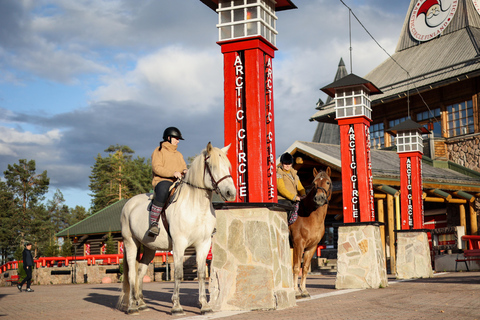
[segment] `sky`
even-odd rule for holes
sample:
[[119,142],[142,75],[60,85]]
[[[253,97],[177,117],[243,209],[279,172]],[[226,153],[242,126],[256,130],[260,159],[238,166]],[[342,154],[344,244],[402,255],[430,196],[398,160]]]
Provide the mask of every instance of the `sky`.
[[[126,145],[135,151],[134,156],[149,158],[161,139],[165,127],[177,126],[185,139],[178,147],[186,159],[199,153],[211,141],[214,146],[223,147],[223,59],[218,41],[217,14],[198,0],[4,0],[0,4],[0,172],[4,172],[9,164],[18,163],[19,159],[36,160],[37,174],[46,170],[51,182],[47,201],[57,189],[61,190],[69,207],[82,206],[88,209],[91,205],[88,186],[92,167],[98,154],[105,156],[104,150],[111,145]],[[296,141],[311,141],[317,125],[308,119],[314,114],[317,101],[327,97],[319,89],[333,81],[340,59],[344,60],[348,71],[362,77],[388,57],[351,15],[352,66],[350,62],[349,9],[339,0],[292,0],[299,9],[277,12],[277,49],[273,62],[276,145],[277,157]],[[410,1],[358,0],[343,0],[382,47],[390,54],[394,53]]]

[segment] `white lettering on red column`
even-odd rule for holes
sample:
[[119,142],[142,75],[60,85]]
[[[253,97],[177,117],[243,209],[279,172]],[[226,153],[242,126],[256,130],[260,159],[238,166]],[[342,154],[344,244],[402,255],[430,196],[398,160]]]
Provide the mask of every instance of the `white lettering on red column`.
[[275,162],[273,146],[274,142],[273,109],[272,111],[273,91],[273,83],[272,60],[270,56],[265,55],[266,60],[265,63],[265,82],[266,120],[266,127],[267,135],[266,139],[267,153],[267,181],[268,199],[274,199],[276,191],[274,183],[275,173]]
[[244,90],[244,81],[243,77],[244,73],[244,66],[240,55],[238,52],[234,63],[235,73],[236,108],[237,112],[236,113],[237,127],[240,128],[237,132],[237,141],[238,163],[237,171],[238,175],[238,183],[239,197],[244,199],[247,195],[247,185],[246,181],[247,169],[247,159],[245,147],[245,139],[246,137],[244,108],[243,104]]
[[357,180],[357,172],[356,167],[357,169],[356,156],[356,149],[355,134],[353,125],[350,125],[348,133],[349,141],[349,146],[351,162],[350,164],[351,174],[351,182],[352,192],[351,197],[352,212],[354,220],[358,222],[359,214],[359,196]]

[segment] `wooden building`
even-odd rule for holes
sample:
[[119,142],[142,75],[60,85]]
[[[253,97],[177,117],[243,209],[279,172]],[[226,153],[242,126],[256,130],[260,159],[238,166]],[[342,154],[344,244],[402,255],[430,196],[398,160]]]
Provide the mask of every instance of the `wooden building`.
[[[411,0],[395,53],[363,77],[379,88],[383,92],[372,97],[372,122],[370,128],[370,136],[377,219],[386,223],[385,239],[393,244],[394,232],[397,228],[399,206],[397,202],[400,183],[399,174],[399,161],[395,145],[395,138],[388,133],[389,129],[410,118],[430,130],[432,134],[424,135],[423,180],[423,193],[426,228],[433,229],[464,226],[466,234],[478,234],[478,216],[480,212],[480,11],[480,1],[468,0],[445,0],[440,3],[441,9],[436,22],[429,21],[426,12],[432,7],[440,4],[436,1]],[[337,189],[329,220],[331,225],[334,216],[342,213],[339,144],[340,144],[339,129],[335,118],[334,101],[329,97],[324,104],[320,99],[310,120],[319,122],[312,142],[295,142],[288,150],[302,162],[296,165],[308,185],[312,166],[333,166],[335,182]],[[344,64],[341,59],[334,80],[335,82],[348,74]]]
[[121,235],[121,228],[120,219],[122,208],[128,199],[123,199],[95,213],[83,220],[67,228],[56,234],[57,237],[68,238],[77,245],[77,250],[76,255],[80,256],[89,255],[96,255],[103,254],[105,250],[105,246],[108,234],[111,233],[113,239],[116,247],[116,253],[123,253],[123,239]]

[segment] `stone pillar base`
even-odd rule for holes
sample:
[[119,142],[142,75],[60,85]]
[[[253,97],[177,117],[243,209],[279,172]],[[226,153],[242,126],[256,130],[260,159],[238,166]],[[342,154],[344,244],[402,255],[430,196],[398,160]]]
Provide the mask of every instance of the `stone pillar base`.
[[433,275],[428,237],[427,232],[416,230],[400,232],[397,233],[397,273],[396,275],[397,279],[431,278]]
[[352,225],[339,226],[338,233],[338,249],[337,266],[336,289],[359,289],[388,287],[388,282],[385,262],[380,235],[380,227],[373,225]]
[[289,233],[286,218],[286,212],[267,208],[245,207],[216,210],[217,222],[217,231],[213,238],[211,271],[210,278],[210,304],[214,311],[240,310],[258,310],[281,309],[296,306],[289,246]]

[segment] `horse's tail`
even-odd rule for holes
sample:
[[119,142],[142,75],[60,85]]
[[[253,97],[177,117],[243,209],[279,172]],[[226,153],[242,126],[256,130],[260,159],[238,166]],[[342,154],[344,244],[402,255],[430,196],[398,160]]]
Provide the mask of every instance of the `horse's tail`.
[[121,293],[117,302],[116,308],[121,311],[125,311],[128,309],[129,301],[130,288],[129,277],[129,270],[127,261],[125,256],[124,255],[123,264],[123,276],[122,289]]

